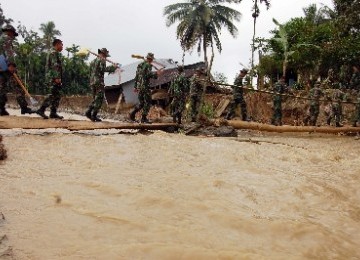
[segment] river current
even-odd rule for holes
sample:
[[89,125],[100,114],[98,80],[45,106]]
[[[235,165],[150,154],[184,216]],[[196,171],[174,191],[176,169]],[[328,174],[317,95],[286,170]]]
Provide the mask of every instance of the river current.
[[0,233],[6,234],[15,259],[218,259],[360,259],[360,176],[359,160],[360,142],[352,137],[345,137],[330,135],[285,135],[242,132],[235,138],[195,137],[160,132],[114,131],[96,131],[72,133],[59,130],[0,130],[9,158],[0,164],[0,210],[7,220],[0,227]]

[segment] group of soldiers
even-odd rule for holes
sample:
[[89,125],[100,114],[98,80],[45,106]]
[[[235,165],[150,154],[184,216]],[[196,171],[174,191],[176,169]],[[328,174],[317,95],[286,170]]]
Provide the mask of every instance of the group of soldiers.
[[[343,114],[343,103],[348,101],[348,95],[344,93],[344,89],[351,89],[352,93],[356,93],[355,107],[355,111],[352,117],[352,124],[355,128],[360,120],[360,77],[359,66],[355,64],[352,67],[353,73],[351,78],[347,84],[341,83],[337,80],[332,69],[329,70],[328,77],[322,81],[318,80],[314,81],[309,80],[308,84],[310,89],[307,99],[309,100],[309,108],[304,119],[304,125],[316,126],[320,110],[320,105],[322,101],[327,102],[324,112],[326,116],[326,122],[329,126],[334,119],[336,127],[342,127],[341,121]],[[177,74],[172,81],[170,86],[169,93],[173,99],[170,107],[174,122],[181,123],[181,117],[184,110],[188,95],[189,96],[191,121],[196,121],[202,96],[204,83],[206,77],[205,73],[202,69],[198,69],[193,77],[189,80],[185,77],[184,68],[180,66]],[[225,119],[230,120],[234,117],[237,106],[241,107],[241,119],[244,121],[250,121],[250,117],[248,116],[247,107],[244,95],[244,90],[248,88],[245,85],[244,80],[248,72],[248,69],[241,69],[232,86],[231,84],[233,95]],[[271,124],[278,126],[282,125],[282,104],[284,96],[294,97],[293,92],[286,84],[285,77],[281,77],[267,93],[272,94],[273,104],[273,114],[271,120]]]
[[[16,99],[21,109],[21,114],[30,114],[35,113],[44,118],[64,119],[57,112],[61,98],[62,87],[63,69],[60,53],[63,49],[63,41],[55,38],[52,43],[53,48],[49,54],[46,65],[46,80],[49,92],[38,110],[30,109],[25,98],[25,92],[16,79],[16,65],[14,61],[15,54],[12,43],[18,34],[13,26],[7,25],[2,28],[2,33],[0,37],[0,116],[10,115],[5,108],[7,100],[6,94],[11,91],[16,94]],[[191,121],[197,121],[207,78],[204,68],[198,68],[190,80],[185,74],[184,66],[178,66],[177,74],[172,79],[169,90],[172,100],[170,108],[174,123],[180,124],[186,107],[186,103],[189,96]],[[341,85],[336,79],[333,70],[330,70],[326,79],[322,82],[310,83],[309,100],[309,111],[304,120],[304,124],[315,126],[319,114],[321,97],[324,97],[324,87],[333,89],[330,105],[325,110],[327,117],[327,124],[331,124],[332,119],[335,119],[335,126],[341,126],[342,108],[342,102],[347,98],[342,89]],[[163,70],[156,68],[154,64],[154,53],[149,53],[138,66],[136,72],[134,89],[138,94],[139,104],[129,113],[129,117],[133,122],[138,111],[142,110],[140,123],[150,123],[147,117],[151,106],[151,86],[150,79],[155,79],[162,74]],[[110,56],[107,48],[100,48],[96,59],[90,63],[90,85],[93,91],[93,99],[84,116],[95,122],[102,121],[97,115],[105,98],[104,74],[113,72],[119,67],[114,64],[106,67],[106,58]],[[245,69],[241,69],[232,86],[233,96],[226,118],[230,120],[234,117],[236,108],[240,105],[242,120],[249,121],[244,94],[244,79],[249,71]],[[281,77],[274,85],[272,90],[273,102],[273,115],[271,121],[272,125],[282,125],[282,98],[289,89],[285,83],[285,78]],[[357,91],[357,100],[353,123],[354,127],[360,120],[360,74],[358,65],[354,65],[352,77],[348,87]],[[50,106],[50,113],[47,117],[45,111]],[[157,71],[152,71],[154,66]]]
[[[62,94],[63,67],[61,57],[61,53],[63,49],[63,42],[59,39],[54,39],[52,43],[52,49],[47,58],[46,65],[46,81],[49,93],[44,100],[38,110],[33,110],[29,108],[25,96],[25,91],[21,87],[20,83],[15,80],[17,71],[14,56],[13,41],[18,35],[15,28],[11,25],[7,25],[2,28],[2,33],[0,37],[0,116],[5,116],[9,114],[5,107],[7,100],[7,92],[14,92],[18,103],[21,109],[21,114],[30,114],[35,113],[45,119],[51,118],[56,119],[63,119],[63,117],[57,113]],[[85,114],[89,119],[95,122],[102,121],[97,115],[101,107],[104,100],[104,72],[114,72],[118,66],[112,65],[106,67],[106,57],[110,57],[109,52],[106,48],[98,49],[97,58],[91,62],[90,68],[91,72],[90,79],[90,85],[93,90],[93,100]],[[47,107],[51,107],[49,116],[45,114]]]

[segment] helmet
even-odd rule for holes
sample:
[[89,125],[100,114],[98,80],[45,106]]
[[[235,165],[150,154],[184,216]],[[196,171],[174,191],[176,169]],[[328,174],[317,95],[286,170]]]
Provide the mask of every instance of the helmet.
[[3,32],[8,31],[12,31],[16,37],[17,35],[18,37],[18,33],[17,33],[15,28],[11,25],[7,24],[8,25],[5,25],[2,29]]

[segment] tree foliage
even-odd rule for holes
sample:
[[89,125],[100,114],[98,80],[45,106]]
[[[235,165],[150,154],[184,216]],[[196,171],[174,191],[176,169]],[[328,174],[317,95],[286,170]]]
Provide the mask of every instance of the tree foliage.
[[189,51],[196,47],[198,52],[204,51],[204,61],[207,68],[208,66],[207,48],[210,46],[214,55],[213,49],[215,45],[217,49],[220,53],[222,50],[222,45],[220,39],[220,34],[223,27],[234,37],[236,37],[238,32],[237,28],[232,21],[239,21],[241,16],[239,12],[229,7],[221,4],[226,3],[235,3],[241,1],[227,0],[189,0],[186,2],[173,4],[165,7],[164,10],[164,16],[166,16],[166,25],[170,26],[178,22],[177,30],[176,34],[181,46],[184,51]]
[[[308,6],[303,9],[304,13],[304,17],[295,17],[283,24],[277,24],[277,28],[271,31],[272,37],[268,39],[256,39],[256,48],[265,53],[266,60],[261,61],[259,66],[263,72],[269,73],[273,73],[274,64],[278,64],[281,60],[285,66],[282,72],[278,71],[277,74],[284,74],[289,70],[296,71],[300,77],[305,80],[320,76],[325,77],[330,68],[339,74],[343,67],[357,61],[360,54],[359,20],[354,18],[360,13],[356,8],[358,1],[335,1],[335,8],[333,10],[326,6],[319,8],[314,4]],[[267,63],[271,68],[265,69]],[[273,58],[274,62],[268,60]],[[268,75],[267,76],[272,77],[275,75]],[[338,6],[336,2],[340,3]]]

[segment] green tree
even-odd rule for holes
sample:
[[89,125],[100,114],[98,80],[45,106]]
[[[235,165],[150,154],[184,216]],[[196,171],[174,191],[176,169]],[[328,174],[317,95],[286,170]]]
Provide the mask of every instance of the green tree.
[[49,22],[41,24],[39,30],[44,34],[43,36],[44,46],[46,50],[51,50],[52,48],[52,43],[55,37],[57,36],[61,36],[61,32],[55,28],[55,24],[53,21],[49,21]]
[[180,41],[181,46],[184,51],[191,51],[196,45],[198,53],[204,52],[204,60],[206,68],[210,70],[207,51],[208,47],[211,47],[212,55],[214,55],[214,44],[219,52],[223,51],[220,39],[220,35],[222,27],[225,27],[230,34],[235,38],[238,32],[238,31],[233,21],[239,21],[241,16],[240,12],[221,4],[226,3],[235,3],[240,2],[235,0],[189,0],[186,2],[173,4],[165,7],[164,10],[164,16],[166,16],[166,25],[170,26],[178,22],[177,31],[177,37]]
[[64,58],[64,73],[63,78],[64,92],[67,94],[85,94],[90,93],[89,80],[90,74],[90,70],[89,66],[85,62],[88,57],[82,57],[75,54],[80,50],[80,46],[73,44],[71,47],[65,48],[68,53],[67,58]]
[[3,13],[3,10],[1,6],[1,2],[0,5],[0,25],[1,29],[5,24],[9,24],[14,20],[5,17]]

